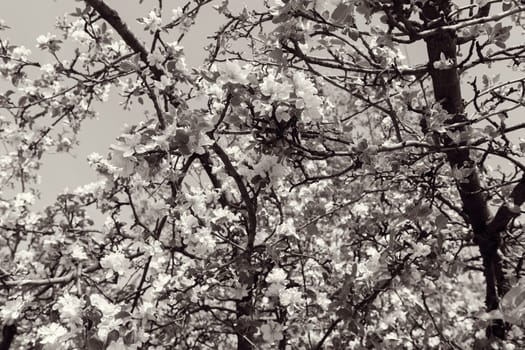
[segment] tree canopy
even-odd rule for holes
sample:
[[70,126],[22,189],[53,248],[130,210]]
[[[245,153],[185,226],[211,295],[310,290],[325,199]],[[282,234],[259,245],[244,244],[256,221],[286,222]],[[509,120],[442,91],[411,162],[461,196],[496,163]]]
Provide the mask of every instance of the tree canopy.
[[[525,251],[521,206],[525,200],[523,120],[525,88],[524,4],[515,0],[456,2],[449,0],[272,0],[231,5],[228,1],[198,0],[173,3],[160,0],[129,1],[130,7],[143,2],[152,9],[139,18],[126,18],[112,7],[113,1],[76,0],[68,14],[58,17],[52,34],[34,33],[41,59],[36,60],[30,49],[9,40],[9,34],[23,28],[6,17],[0,25],[0,138],[3,148],[0,158],[0,296],[1,350],[14,349],[282,349],[517,349],[525,347],[525,286],[521,281]],[[74,151],[85,121],[97,117],[101,129],[111,116],[100,113],[102,104],[116,104],[123,114],[142,115],[140,123],[127,125],[105,154],[92,153],[87,160],[100,180],[63,192],[41,210],[33,205],[40,194],[39,171],[48,154]],[[185,39],[204,11],[212,8],[215,28],[205,44],[207,56],[202,64],[185,60]],[[138,21],[143,31],[131,30]]]

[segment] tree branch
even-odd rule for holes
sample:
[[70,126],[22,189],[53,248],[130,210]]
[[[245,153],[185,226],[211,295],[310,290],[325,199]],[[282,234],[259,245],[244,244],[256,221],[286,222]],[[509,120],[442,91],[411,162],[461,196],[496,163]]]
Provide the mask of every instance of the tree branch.
[[[6,289],[11,287],[30,286],[43,286],[57,284],[65,284],[70,282],[77,278],[79,272],[73,271],[63,276],[50,278],[32,279],[15,280],[11,281],[7,280],[0,283],[0,289]],[[90,273],[100,269],[100,265],[101,264],[97,263],[93,265],[82,270],[82,274]]]
[[212,147],[213,150],[221,160],[225,167],[226,172],[233,178],[240,192],[242,198],[245,204],[248,215],[248,221],[247,225],[248,235],[248,240],[247,249],[250,250],[253,248],[255,238],[256,226],[256,208],[251,197],[248,192],[246,185],[245,185],[241,176],[237,171],[231,162],[228,156],[220,146],[215,142]]
[[512,15],[525,11],[525,6],[520,6],[509,10],[495,15],[484,17],[478,17],[471,20],[465,21],[460,23],[449,25],[439,26],[435,28],[422,31],[422,32],[417,33],[418,36],[424,38],[428,38],[441,32],[447,31],[454,32],[466,27],[478,24],[482,24],[490,22],[499,21],[499,20]]
[[156,80],[160,80],[160,79],[164,72],[155,66],[150,66],[148,62],[148,57],[149,53],[144,46],[129,29],[123,21],[117,11],[116,11],[110,7],[101,0],[83,0],[90,6],[105,20],[114,28],[128,46],[135,52],[139,54],[140,58],[151,70]]

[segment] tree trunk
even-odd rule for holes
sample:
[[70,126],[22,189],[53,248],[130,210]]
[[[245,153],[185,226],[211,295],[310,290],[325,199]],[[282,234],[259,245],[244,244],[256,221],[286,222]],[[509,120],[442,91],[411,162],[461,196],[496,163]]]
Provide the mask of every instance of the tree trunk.
[[0,350],[9,350],[17,332],[17,329],[16,324],[11,324],[7,325],[4,325],[2,331],[2,340],[0,343]]
[[253,291],[255,287],[255,276],[252,270],[251,263],[251,253],[247,251],[239,256],[240,262],[238,267],[240,285],[248,287],[247,294],[238,301],[236,302],[237,320],[237,350],[251,350],[255,349],[254,344],[254,334],[256,330],[252,323],[253,309]]
[[[474,169],[466,179],[457,182],[457,186],[462,202],[464,210],[470,222],[474,235],[474,241],[478,245],[482,259],[486,284],[486,306],[488,311],[497,309],[499,304],[499,297],[506,292],[507,286],[502,266],[502,260],[498,252],[501,231],[505,228],[498,230],[488,230],[491,217],[486,198],[483,193],[476,164],[471,158],[467,149],[459,149],[445,153],[452,169],[466,167]],[[440,61],[442,54],[456,63],[456,37],[454,32],[448,31],[440,31],[425,39],[429,61],[429,68],[432,79],[435,98],[452,117],[451,123],[462,122],[466,120],[461,92],[460,78],[456,66],[448,69],[434,69],[433,62]],[[423,9],[423,15],[426,21],[437,20],[440,25],[446,25],[445,17],[449,12],[450,1],[445,0],[428,3]],[[487,328],[487,337],[505,338],[505,326],[502,320],[497,320]],[[446,146],[460,146],[449,140],[445,140]],[[465,128],[459,127],[455,130],[462,132]]]

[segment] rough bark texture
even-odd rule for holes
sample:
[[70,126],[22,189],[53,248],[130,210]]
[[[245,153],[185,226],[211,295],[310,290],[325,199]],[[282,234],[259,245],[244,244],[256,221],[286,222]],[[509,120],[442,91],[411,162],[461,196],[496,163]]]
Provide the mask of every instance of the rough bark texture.
[[[479,248],[483,263],[484,273],[486,281],[486,304],[488,311],[498,309],[499,297],[507,291],[507,285],[502,266],[502,260],[498,252],[501,232],[505,229],[509,220],[502,220],[496,215],[498,225],[491,221],[489,208],[480,182],[478,170],[469,155],[469,151],[465,149],[458,149],[447,153],[448,160],[452,168],[474,168],[467,178],[457,183],[457,187],[461,198],[464,211],[468,218],[474,234],[474,239]],[[429,61],[429,67],[433,84],[435,99],[440,102],[445,110],[453,116],[452,123],[461,122],[466,120],[461,92],[461,86],[457,68],[453,67],[448,69],[435,69],[432,63],[441,59],[442,54],[456,62],[456,38],[454,32],[438,31],[437,33],[425,39]],[[450,2],[445,0],[431,3],[424,7],[423,12],[425,19],[442,25],[446,24],[445,16],[449,11]],[[487,337],[505,338],[505,324],[500,320],[496,320],[487,330]],[[447,142],[450,146],[454,145],[448,139]],[[457,131],[462,131],[460,127]]]
[[237,320],[237,350],[251,350],[255,349],[254,344],[254,335],[256,330],[251,321],[253,314],[253,294],[252,289],[255,284],[254,276],[250,268],[249,255],[245,257],[241,256],[241,262],[240,267],[246,270],[240,270],[240,282],[245,285],[249,286],[247,295],[243,297],[238,301],[236,302]]
[[[118,12],[109,6],[102,0],[84,0],[90,6],[105,20],[113,27],[128,46],[135,52],[139,54],[142,61],[147,64],[148,62],[147,58],[149,53],[144,46],[130,30],[121,18]],[[156,80],[160,80],[160,78],[163,74],[163,72],[155,66],[151,66],[150,68]]]
[[17,328],[15,324],[11,324],[13,325],[4,325],[2,331],[2,339],[0,343],[0,350],[9,350],[16,334],[17,332]]

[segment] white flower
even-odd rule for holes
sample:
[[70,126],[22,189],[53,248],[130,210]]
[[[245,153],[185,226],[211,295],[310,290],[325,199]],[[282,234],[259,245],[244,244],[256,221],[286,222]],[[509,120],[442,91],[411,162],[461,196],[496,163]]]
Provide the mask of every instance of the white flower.
[[428,339],[428,345],[432,347],[437,347],[441,342],[440,338],[437,336],[435,336]]
[[157,276],[157,278],[152,282],[153,291],[157,293],[160,292],[161,292],[165,285],[166,285],[170,282],[171,278],[171,276],[167,274],[162,273]]
[[144,300],[140,306],[139,305],[138,312],[139,314],[146,319],[153,319],[153,315],[154,316],[157,309],[156,305],[151,301],[147,300]]
[[353,210],[352,212],[357,215],[362,217],[367,215],[369,211],[369,207],[365,204],[361,203],[357,203],[353,206]]
[[56,303],[52,308],[59,311],[60,319],[64,322],[75,323],[77,324],[82,322],[81,316],[84,305],[84,301],[76,296],[70,294],[66,292],[63,296],[59,297]]
[[31,50],[28,49],[23,46],[19,46],[19,47],[14,48],[11,54],[12,59],[21,60],[23,61],[26,60],[31,53]]
[[164,61],[166,59],[165,58],[160,52],[156,51],[156,52],[148,54],[147,59],[149,65],[151,66],[155,66],[160,67]]
[[93,294],[90,297],[91,306],[92,305],[101,311],[102,315],[101,321],[98,326],[98,330],[97,335],[104,341],[106,340],[107,336],[111,331],[116,329],[124,322],[122,318],[114,318],[120,312],[121,308],[120,306],[107,301],[102,295],[98,294]]
[[433,67],[436,69],[440,70],[444,70],[452,68],[454,65],[454,60],[450,58],[447,58],[443,52],[442,52],[440,56],[440,60],[438,61],[433,62]]
[[260,328],[260,330],[262,334],[263,340],[268,343],[272,343],[280,341],[283,337],[283,329],[282,325],[277,323],[273,321],[269,321],[268,323],[263,324]]
[[71,31],[69,35],[76,41],[82,44],[86,43],[86,42],[91,40],[91,38],[88,33],[85,32],[84,27],[85,22],[81,19],[79,19],[71,23]]
[[38,44],[37,47],[41,46],[46,45],[50,42],[54,40],[56,40],[56,36],[52,34],[48,33],[46,34],[48,35],[42,35],[38,36],[36,40]]
[[24,249],[16,252],[14,260],[22,264],[30,264],[35,261],[35,252],[31,249]]
[[126,43],[122,40],[117,40],[113,41],[106,47],[121,55],[124,55],[129,52],[129,49]]
[[6,301],[4,305],[0,309],[0,319],[4,320],[5,322],[9,324],[17,320],[20,316],[23,310],[24,304],[25,306],[25,302],[20,296],[17,299],[11,300]]
[[181,227],[183,231],[190,231],[195,227],[199,226],[198,219],[196,218],[190,214],[183,213],[181,216],[180,221]]
[[119,328],[124,322],[123,319],[119,318],[117,319],[113,317],[103,317],[98,327],[97,335],[101,340],[106,341],[108,334],[112,331]]
[[114,305],[114,304],[107,301],[102,295],[98,294],[92,294],[90,297],[91,306],[92,305],[101,311],[105,318],[106,317],[112,317],[117,314],[120,310],[121,309],[119,305]]
[[45,344],[53,345],[64,341],[64,337],[68,334],[68,330],[60,324],[54,322],[47,325],[40,327],[38,331],[38,334],[41,339],[40,343]]
[[89,35],[90,34],[88,34],[82,30],[76,30],[71,33],[71,37],[76,41],[80,43],[85,43],[85,42],[90,40],[91,39]]
[[212,214],[213,216],[211,221],[215,223],[220,222],[229,222],[239,220],[240,213],[234,213],[230,210],[221,207],[217,207],[219,208],[214,209]]
[[320,109],[322,102],[321,98],[317,95],[318,91],[313,82],[306,78],[306,75],[302,72],[295,72],[293,78],[295,89],[295,93],[298,98],[297,99],[295,104],[297,108],[304,109],[303,116],[306,121],[313,121],[317,120],[321,118]]
[[112,270],[114,272],[120,275],[122,275],[129,270],[130,266],[130,262],[122,252],[112,252],[107,255],[101,259],[100,264],[103,268]]
[[20,207],[33,204],[35,199],[35,197],[32,193],[28,192],[25,192],[17,194],[13,201],[14,206],[16,207]]
[[297,287],[293,287],[293,288],[284,289],[280,291],[279,296],[279,300],[282,306],[292,306],[296,305],[300,302],[302,298],[302,294]]
[[229,82],[233,83],[246,84],[248,83],[247,77],[249,73],[248,66],[241,66],[238,62],[227,61],[217,66],[218,73],[220,73],[219,80],[225,83]]
[[155,81],[154,83],[157,89],[162,90],[164,90],[169,87],[174,83],[172,79],[165,75],[162,75],[160,81]]
[[53,65],[48,63],[41,66],[40,70],[48,74],[53,74],[55,73],[55,69]]
[[75,244],[70,248],[71,252],[71,256],[73,259],[77,259],[78,261],[87,260],[88,257],[85,250],[84,249],[80,244]]
[[305,72],[298,71],[294,73],[293,78],[296,94],[297,96],[302,98],[306,97],[310,97],[312,95],[317,94],[317,90],[313,82],[306,78]]
[[172,9],[172,11],[173,15],[171,19],[172,21],[176,21],[178,19],[184,15],[182,14],[184,14],[182,9],[179,5],[179,7]]
[[106,181],[100,180],[98,181],[89,183],[84,185],[79,186],[73,190],[74,195],[83,196],[95,195],[104,188],[105,182]]
[[269,96],[271,101],[282,100],[287,99],[292,91],[292,86],[287,82],[278,82],[275,76],[270,71],[270,74],[264,78],[261,87],[261,93],[266,96]]
[[280,9],[280,8],[285,6],[285,3],[281,0],[269,0],[268,3],[269,9],[273,11]]
[[376,272],[380,270],[381,266],[380,257],[380,253],[376,250],[372,248],[368,248],[366,252],[369,257],[368,259],[364,259],[357,264],[357,276],[356,280],[361,281],[370,279]]
[[103,85],[97,85],[94,89],[94,91],[98,98],[100,98],[101,101],[104,102],[108,101],[109,95],[110,90],[111,88],[110,84],[105,84]]
[[193,254],[201,256],[205,256],[211,253],[215,250],[216,243],[214,238],[211,234],[211,230],[206,227],[202,227],[196,231],[191,233],[188,238],[188,251]]
[[431,252],[431,248],[427,245],[420,242],[419,242],[415,244],[412,244],[413,253],[412,254],[413,258],[422,257],[424,257],[430,254]]
[[186,62],[186,58],[184,57],[179,57],[177,60],[176,65],[176,69],[181,72],[184,73],[188,73],[189,70],[188,69]]
[[37,91],[38,91],[36,87],[32,85],[28,85],[24,86],[20,86],[18,89],[26,94],[31,95],[35,95]]
[[323,292],[319,292],[321,293],[317,293],[317,297],[316,300],[318,305],[325,311],[327,311],[331,302],[327,295],[327,293]]
[[277,283],[282,284],[285,280],[286,282],[287,275],[286,271],[281,268],[274,268],[268,275],[265,280],[269,283]]
[[143,17],[141,20],[145,25],[145,30],[149,30],[153,32],[160,30],[162,25],[162,21],[160,17],[158,16],[154,10],[152,10],[147,17]]
[[92,165],[104,160],[103,156],[95,152],[93,152],[87,156],[87,160],[90,165]]
[[184,46],[181,45],[180,46],[178,41],[174,41],[166,44],[166,49],[169,54],[174,55],[182,54],[183,50],[184,50]]
[[279,105],[276,110],[275,113],[277,120],[281,122],[283,121],[286,122],[291,119],[291,114],[289,108],[285,106]]
[[289,218],[288,217],[281,225],[277,226],[276,235],[279,236],[290,236],[299,239],[293,219]]

